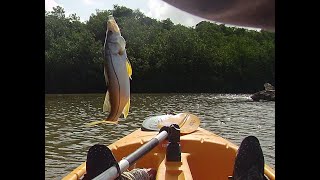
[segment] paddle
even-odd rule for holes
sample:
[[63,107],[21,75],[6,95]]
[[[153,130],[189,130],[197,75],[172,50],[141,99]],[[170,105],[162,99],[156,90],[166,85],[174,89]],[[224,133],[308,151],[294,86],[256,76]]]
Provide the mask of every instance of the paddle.
[[142,130],[149,131],[158,131],[164,126],[169,126],[172,124],[178,124],[180,128],[180,133],[182,134],[186,134],[194,132],[198,128],[200,124],[200,120],[197,116],[190,113],[178,113],[180,114],[172,115],[162,115],[150,117],[144,120],[142,124]]
[[129,155],[121,160],[118,164],[119,167],[115,166],[113,166],[108,169],[93,179],[94,180],[105,180],[114,179],[116,178],[127,169],[136,161],[144,155],[146,154],[159,144],[161,142],[164,140],[168,137],[168,132],[165,130],[163,130],[153,138],[145,144]]

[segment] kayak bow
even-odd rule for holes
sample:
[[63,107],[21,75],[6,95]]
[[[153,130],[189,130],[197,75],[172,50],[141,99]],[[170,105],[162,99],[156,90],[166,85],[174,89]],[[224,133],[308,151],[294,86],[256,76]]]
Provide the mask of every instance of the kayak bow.
[[[203,180],[208,179],[226,179],[230,176],[232,176],[235,159],[238,147],[229,141],[211,132],[199,127],[197,130],[189,134],[181,135],[180,139],[181,153],[181,162],[166,162],[166,148],[168,143],[167,139],[159,144],[149,152],[138,160],[129,169],[138,168],[152,168],[157,169],[157,174],[156,179],[162,180],[163,179],[169,180],[178,179],[199,179]],[[143,131],[139,129],[108,146],[112,151],[118,163],[122,158],[127,156],[156,136],[159,132],[151,131]],[[86,165],[85,162],[62,179],[64,180],[77,180],[82,178],[86,171]],[[275,171],[267,165],[265,165],[264,172],[267,177],[271,180],[275,179]]]

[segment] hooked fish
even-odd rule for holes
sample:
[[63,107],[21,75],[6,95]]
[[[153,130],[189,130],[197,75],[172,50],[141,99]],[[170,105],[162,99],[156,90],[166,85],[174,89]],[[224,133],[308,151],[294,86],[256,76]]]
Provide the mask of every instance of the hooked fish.
[[108,90],[107,90],[103,106],[103,112],[109,112],[108,116],[105,120],[89,123],[89,126],[101,123],[108,123],[106,122],[117,124],[118,122],[118,118],[123,114],[125,119],[128,115],[130,106],[130,81],[132,73],[131,65],[127,57],[126,48],[125,50],[126,42],[122,36],[119,28],[115,20],[112,16],[109,16],[107,23],[107,28],[105,41],[104,46],[104,56],[105,60],[104,67],[104,75]]

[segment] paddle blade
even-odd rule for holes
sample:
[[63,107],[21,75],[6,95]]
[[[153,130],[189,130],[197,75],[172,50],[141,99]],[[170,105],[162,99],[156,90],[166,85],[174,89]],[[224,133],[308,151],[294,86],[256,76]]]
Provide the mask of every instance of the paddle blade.
[[179,125],[180,129],[180,133],[185,134],[193,132],[199,127],[200,123],[200,119],[196,116],[190,113],[180,113],[176,115],[163,115],[151,117],[147,118],[142,124],[142,130],[158,131],[164,126],[170,126],[171,124],[175,124]]
[[143,122],[142,125],[141,129],[144,131],[158,131],[161,129],[158,126],[158,122],[161,121],[162,121],[168,118],[169,117],[174,116],[172,115],[157,115],[159,116],[154,116],[146,118]]
[[188,114],[189,115],[185,118],[187,118],[184,122],[183,121],[181,125],[179,125],[181,129],[180,128],[181,133],[185,134],[190,133],[196,130],[197,130],[197,129],[200,125],[200,119],[196,116],[192,114]]

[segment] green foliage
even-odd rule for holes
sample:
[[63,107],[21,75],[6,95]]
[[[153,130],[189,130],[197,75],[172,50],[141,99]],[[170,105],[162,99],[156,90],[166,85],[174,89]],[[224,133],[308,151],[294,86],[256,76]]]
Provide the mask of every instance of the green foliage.
[[131,92],[253,92],[263,89],[263,85],[266,81],[274,85],[275,67],[275,50],[274,33],[265,31],[258,32],[241,28],[229,27],[222,24],[218,25],[213,23],[202,21],[193,28],[180,25],[174,25],[170,18],[160,21],[147,17],[138,10],[132,10],[122,6],[114,5],[113,10],[96,10],[96,13],[91,15],[88,21],[82,23],[75,13],[66,18],[64,9],[58,6],[51,12],[45,12],[45,66],[46,93],[53,93],[103,92],[106,88],[103,73],[103,46],[105,35],[107,16],[113,14],[127,43],[127,53],[133,68],[131,87]]

